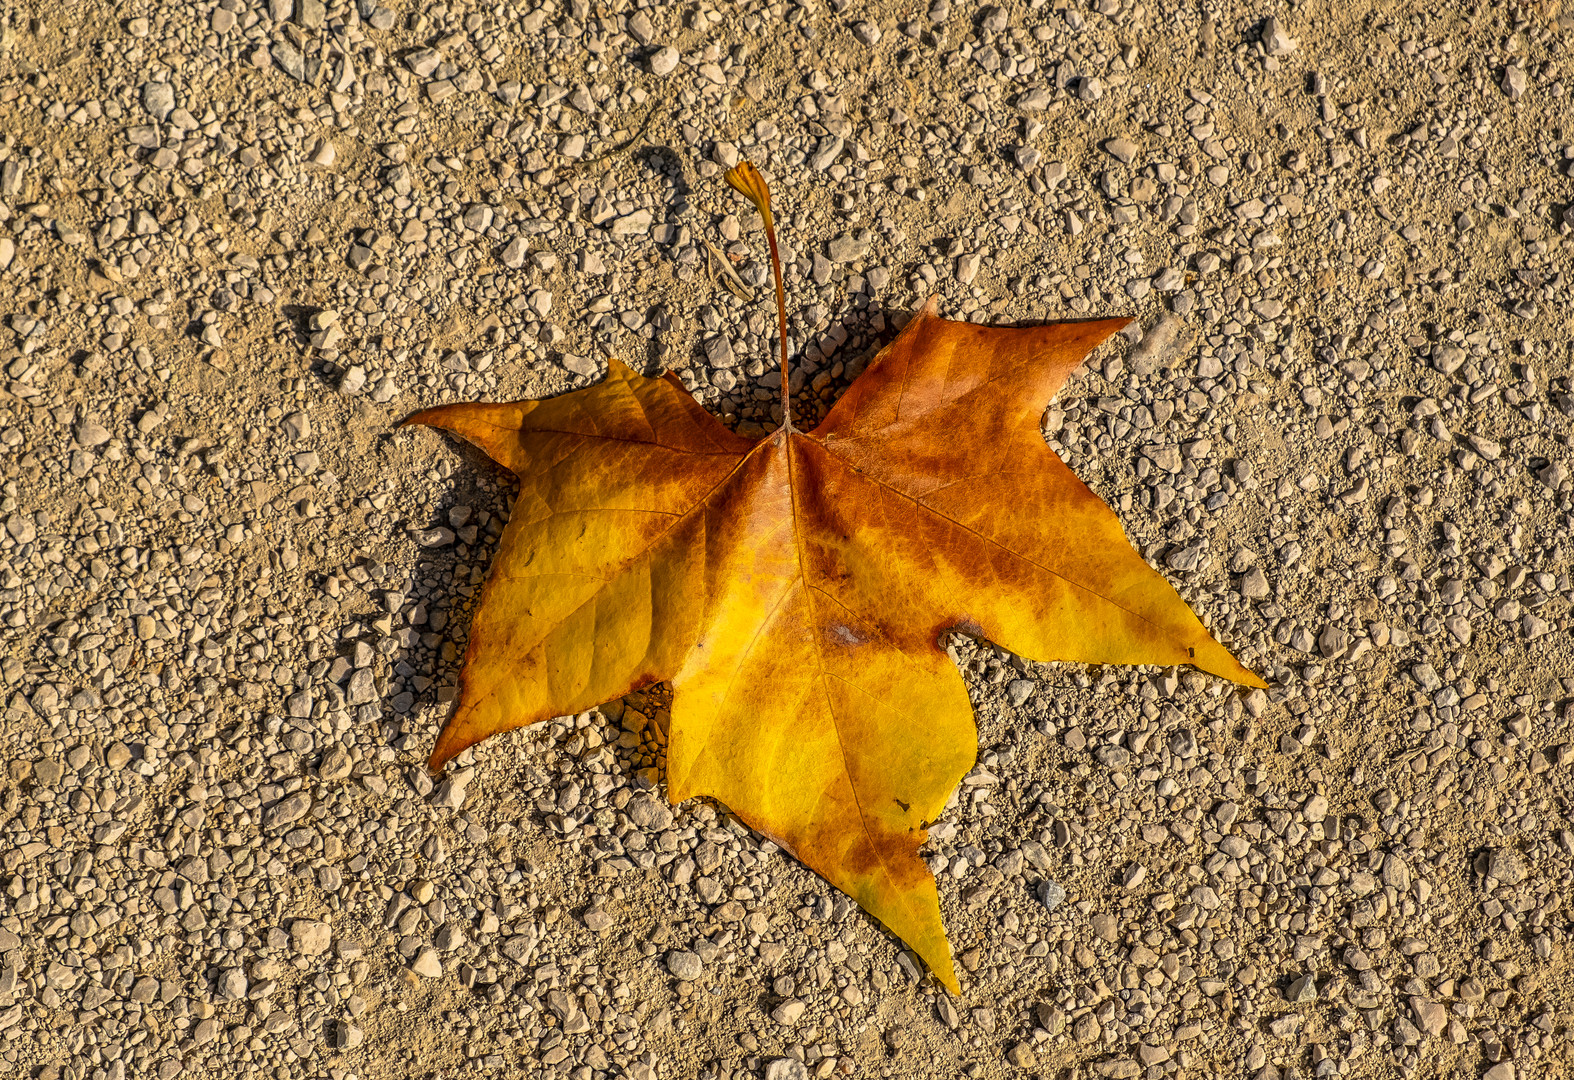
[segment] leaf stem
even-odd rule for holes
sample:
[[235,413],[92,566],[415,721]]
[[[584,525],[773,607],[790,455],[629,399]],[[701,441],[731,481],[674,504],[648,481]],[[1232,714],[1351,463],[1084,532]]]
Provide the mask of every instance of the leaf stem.
[[753,203],[762,216],[774,279],[778,314],[779,337],[781,350],[780,373],[781,400],[783,412],[782,431],[792,431],[790,400],[789,358],[786,325],[785,293],[768,187],[763,177],[751,161],[744,160],[724,174],[726,182]]

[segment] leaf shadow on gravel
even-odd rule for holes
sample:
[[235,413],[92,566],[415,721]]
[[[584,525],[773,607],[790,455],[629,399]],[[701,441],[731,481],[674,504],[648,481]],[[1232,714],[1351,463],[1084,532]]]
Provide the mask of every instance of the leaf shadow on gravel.
[[385,660],[400,686],[390,683],[381,722],[396,749],[405,749],[404,740],[423,758],[433,733],[427,728],[446,719],[448,706],[442,695],[457,684],[472,611],[485,578],[476,576],[475,567],[489,568],[518,490],[511,474],[500,468],[479,449],[459,438],[442,440],[460,459],[442,499],[434,501],[424,520],[408,523],[418,534],[445,527],[451,538],[424,550],[404,581],[395,579],[383,586],[384,594],[404,593],[402,606],[407,607],[416,596],[427,612],[426,621],[416,628],[418,635],[439,635],[441,642],[404,637]]

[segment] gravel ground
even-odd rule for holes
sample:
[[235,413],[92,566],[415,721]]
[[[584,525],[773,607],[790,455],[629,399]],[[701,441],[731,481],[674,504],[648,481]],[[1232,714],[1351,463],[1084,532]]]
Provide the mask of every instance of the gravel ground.
[[[1567,67],[1574,20],[1551,3],[1431,6],[1033,0],[986,7],[863,2],[479,5],[261,0],[17,3],[0,12],[1,617],[7,763],[0,798],[0,1074],[47,1078],[542,1076],[546,1078],[1461,1076],[1511,1080],[1571,1075],[1574,678],[1570,641],[1573,152]],[[666,701],[656,692],[482,744],[435,784],[422,767],[451,697],[470,607],[509,509],[508,479],[452,440],[392,426],[417,406],[544,395],[590,384],[613,354],[653,373],[667,366],[742,431],[768,427],[779,381],[759,222],[719,175],[743,155],[772,180],[784,236],[799,408],[821,411],[924,296],[973,321],[1135,314],[1047,414],[1046,433],[1217,634],[1273,685],[1250,694],[1193,672],[1032,664],[970,639],[953,644],[979,712],[982,756],[928,846],[964,983],[953,1000],[856,907],[714,804],[666,805],[661,777]]]

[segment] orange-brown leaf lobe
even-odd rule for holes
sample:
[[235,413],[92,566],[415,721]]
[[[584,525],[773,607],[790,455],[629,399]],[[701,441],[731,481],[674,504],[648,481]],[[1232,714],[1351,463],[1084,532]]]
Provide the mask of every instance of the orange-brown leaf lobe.
[[456,705],[432,755],[433,768],[492,733],[597,706],[655,680],[673,684],[668,760],[669,799],[713,796],[859,902],[916,951],[951,990],[958,989],[932,878],[916,851],[976,754],[977,735],[963,681],[943,649],[942,633],[962,626],[1032,660],[1194,666],[1240,683],[1264,685],[1210,636],[1172,588],[1130,546],[1116,517],[1044,444],[1041,411],[1086,355],[1125,319],[1002,329],[940,319],[930,303],[912,319],[812,432],[780,431],[752,444],[727,430],[672,379],[646,380],[615,361],[602,384],[547,401],[428,409],[406,421],[450,429],[517,474],[521,490],[473,621]]

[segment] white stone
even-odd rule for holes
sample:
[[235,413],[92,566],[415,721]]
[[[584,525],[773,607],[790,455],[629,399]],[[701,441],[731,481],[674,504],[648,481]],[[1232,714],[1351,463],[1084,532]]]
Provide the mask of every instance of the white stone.
[[667,954],[665,963],[668,970],[673,976],[681,981],[689,982],[696,981],[703,973],[703,963],[695,953],[684,950],[673,950]]
[[438,978],[444,973],[441,961],[435,949],[430,947],[424,947],[411,964],[411,970],[416,974],[426,978]]
[[808,1080],[809,1074],[804,1063],[794,1058],[780,1058],[770,1061],[766,1066],[763,1080]]
[[1524,95],[1528,86],[1528,81],[1525,71],[1517,65],[1507,65],[1501,85],[1504,92],[1512,100],[1517,100]]
[[663,46],[650,56],[648,63],[652,74],[658,76],[665,76],[671,73],[677,68],[680,58],[678,50],[671,46]]
[[794,999],[783,1002],[772,1011],[771,1016],[778,1024],[789,1027],[795,1025],[802,1017],[807,1007],[803,1001]]
[[651,211],[644,209],[639,209],[613,220],[609,228],[610,234],[614,237],[626,237],[648,233],[653,220]]
[[328,923],[310,919],[296,919],[291,924],[289,932],[293,951],[304,956],[320,955],[328,951],[332,940],[332,928]]
[[1276,16],[1270,16],[1265,22],[1262,30],[1261,39],[1269,55],[1276,57],[1285,55],[1295,50],[1298,45],[1297,41],[1289,37]]

